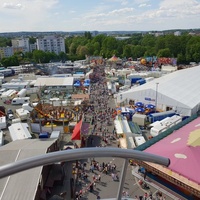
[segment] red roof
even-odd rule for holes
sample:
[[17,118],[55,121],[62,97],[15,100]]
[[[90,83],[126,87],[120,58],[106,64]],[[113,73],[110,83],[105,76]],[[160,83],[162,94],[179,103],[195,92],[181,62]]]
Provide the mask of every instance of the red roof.
[[81,140],[80,136],[80,132],[82,124],[82,120],[80,120],[76,125],[73,131],[73,133],[71,137],[71,140]]

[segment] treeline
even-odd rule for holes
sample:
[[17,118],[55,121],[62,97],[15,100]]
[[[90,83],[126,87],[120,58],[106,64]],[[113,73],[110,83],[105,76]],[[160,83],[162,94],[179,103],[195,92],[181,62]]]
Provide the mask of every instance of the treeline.
[[105,58],[109,58],[115,55],[121,58],[127,58],[131,57],[135,59],[142,57],[156,56],[159,57],[172,57],[177,58],[179,64],[187,64],[190,62],[200,62],[200,36],[193,36],[186,34],[179,36],[174,36],[173,34],[161,36],[156,37],[156,36],[148,34],[143,36],[142,34],[136,34],[132,35],[129,39],[123,40],[117,40],[115,37],[102,35],[98,35],[94,37],[87,33],[84,37],[79,37],[67,38],[65,42],[66,44],[67,55],[82,59],[87,55],[103,56]]
[[[178,64],[187,64],[191,62],[200,62],[200,36],[193,36],[186,34],[179,36],[175,36],[171,34],[156,37],[153,35],[148,34],[144,35],[140,34],[133,34],[129,39],[123,40],[117,40],[115,37],[103,35],[98,35],[93,38],[90,32],[85,32],[84,36],[70,37],[65,39],[66,54],[62,52],[58,55],[54,53],[39,51],[41,50],[37,50],[23,54],[24,53],[18,53],[13,56],[9,58],[3,58],[1,62],[3,66],[16,65],[22,63],[34,62],[37,63],[46,63],[52,61],[58,61],[75,60],[84,59],[86,55],[101,56],[105,58],[109,58],[115,55],[121,58],[127,58],[131,57],[135,59],[142,57],[156,56],[159,57],[172,57],[177,58]],[[3,41],[0,38],[0,47],[3,44],[9,44],[9,40]]]

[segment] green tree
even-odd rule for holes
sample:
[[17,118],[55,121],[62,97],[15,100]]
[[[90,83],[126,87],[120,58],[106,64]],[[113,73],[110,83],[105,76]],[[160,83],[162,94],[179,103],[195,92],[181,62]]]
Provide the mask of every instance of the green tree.
[[7,58],[3,58],[1,59],[1,63],[4,67],[13,66],[18,66],[19,64],[19,62],[17,56],[13,55],[15,56],[12,56]]
[[125,45],[123,49],[123,57],[127,57],[126,58],[132,57],[132,45]]
[[160,37],[157,37],[155,44],[155,48],[156,52],[157,52],[162,49],[165,49],[166,47],[165,42],[165,38],[162,36],[158,36]]
[[151,47],[147,48],[147,49],[144,54],[145,57],[152,57],[156,55],[157,54],[156,51],[155,47]]
[[0,47],[12,46],[11,41],[11,39],[10,38],[0,37]]
[[157,56],[158,57],[169,57],[169,59],[172,55],[171,52],[169,48],[164,48],[166,49],[162,49],[158,51]]
[[82,45],[78,46],[76,54],[77,54],[79,58],[84,59],[87,54],[88,56],[89,51],[87,47],[85,46],[80,46]]
[[84,33],[85,38],[90,39],[92,38],[92,36],[90,32],[89,31]]
[[63,62],[65,62],[67,59],[67,54],[63,52],[60,52],[58,56],[59,59]]
[[180,41],[180,37],[176,36],[171,34],[172,35],[167,35],[165,36],[165,40],[166,48],[168,48],[170,50],[172,58],[173,57],[177,57],[178,53],[182,52],[181,51]]
[[30,45],[31,44],[35,44],[36,42],[36,38],[34,37],[30,37],[29,40]]
[[100,55],[100,50],[101,50],[99,42],[95,42],[93,45],[94,50],[94,54],[95,56]]
[[76,43],[71,43],[69,49],[69,53],[70,55],[74,55],[76,52],[76,48],[77,48],[75,44]]
[[181,53],[179,55],[178,53],[177,60],[178,65],[179,64],[186,63],[187,61],[185,56]]
[[135,45],[137,46],[133,46],[132,51],[132,55],[133,59],[136,59],[144,56],[145,51],[146,53],[146,48],[145,47],[140,45]]
[[143,39],[141,41],[141,45],[143,46],[150,47],[154,47],[155,45],[155,36],[153,35],[144,35]]
[[108,36],[108,38],[107,36],[103,42],[102,47],[102,52],[104,56],[108,58],[112,56],[116,53],[118,53],[116,49],[117,49],[117,41],[114,37]]
[[33,53],[33,59],[38,63],[45,63],[45,59],[46,61],[45,56],[45,52],[44,52],[40,50],[34,50]]

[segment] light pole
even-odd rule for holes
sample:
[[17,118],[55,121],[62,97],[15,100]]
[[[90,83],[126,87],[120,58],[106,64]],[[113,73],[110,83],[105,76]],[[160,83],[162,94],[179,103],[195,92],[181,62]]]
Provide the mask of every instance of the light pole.
[[157,81],[156,86],[156,93],[155,106],[155,113],[157,109],[157,105],[158,91],[158,87],[159,83]]

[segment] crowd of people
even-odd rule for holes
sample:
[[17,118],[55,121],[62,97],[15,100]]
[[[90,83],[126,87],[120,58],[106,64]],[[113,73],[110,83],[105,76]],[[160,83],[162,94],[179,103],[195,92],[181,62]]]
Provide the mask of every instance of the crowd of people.
[[84,117],[87,119],[90,118],[92,126],[91,135],[100,136],[102,140],[102,146],[106,145],[110,145],[112,140],[116,139],[114,128],[111,131],[108,127],[113,125],[112,120],[112,114],[113,114],[115,110],[115,106],[114,105],[110,103],[112,99],[112,98],[109,94],[108,87],[107,89],[107,84],[104,71],[104,67],[97,67],[96,69],[95,67],[95,72],[99,74],[98,77],[98,81],[90,85],[90,104],[87,108],[84,113]]
[[[118,146],[118,138],[115,131],[113,121],[113,114],[116,110],[113,98],[109,94],[107,87],[107,83],[105,78],[104,67],[103,66],[94,68],[94,72],[99,75],[93,77],[98,77],[98,80],[93,80],[90,86],[90,97],[89,104],[84,111],[84,121],[91,120],[91,128],[90,137],[88,137],[87,146],[92,147],[96,147],[97,144],[95,140],[96,137],[100,138],[101,144],[98,146],[102,147],[111,145],[112,146]],[[106,176],[110,176],[110,181],[119,181],[119,177],[117,171],[117,166],[111,162],[105,163],[107,162],[98,163],[95,159],[91,159],[89,164],[87,163],[80,163],[78,173],[78,183],[80,190],[76,191],[75,196],[76,200],[82,199],[83,196],[87,196],[88,192],[94,193],[95,190],[96,199],[101,199],[100,194],[96,189],[97,185],[102,183],[102,179]],[[132,196],[133,199],[144,200],[156,199],[157,200],[164,199],[163,196],[156,195],[155,199],[150,191],[142,193],[144,195],[134,196],[134,194],[129,195],[128,190],[122,192],[122,197],[128,197]]]

